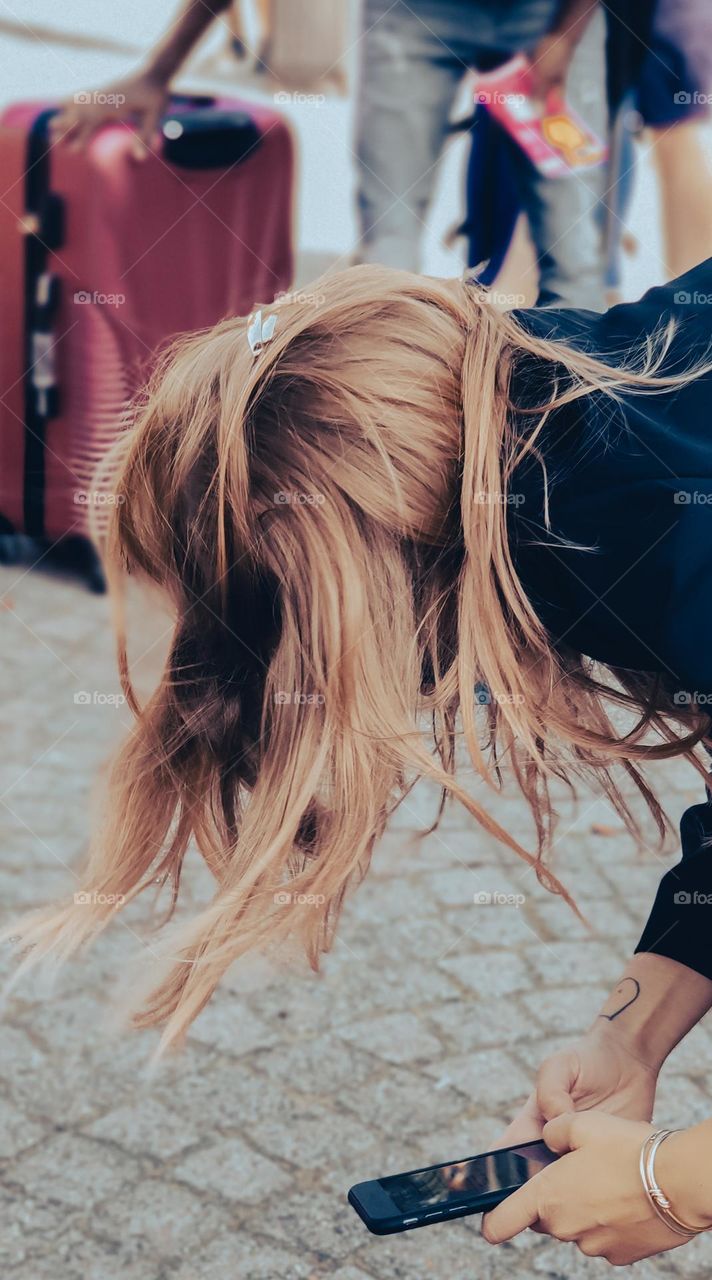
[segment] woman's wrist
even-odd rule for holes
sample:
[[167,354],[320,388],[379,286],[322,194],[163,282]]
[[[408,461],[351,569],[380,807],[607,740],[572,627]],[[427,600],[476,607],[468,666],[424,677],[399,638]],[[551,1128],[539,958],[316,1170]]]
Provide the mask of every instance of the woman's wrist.
[[643,1066],[657,1073],[673,1048],[712,1006],[712,981],[674,960],[651,953],[640,953],[633,957],[625,972],[603,1006],[587,1035],[617,1043]]
[[634,1028],[612,1024],[599,1015],[585,1034],[585,1040],[622,1051],[643,1070],[648,1071],[653,1077],[657,1077],[670,1049],[663,1051],[662,1046],[652,1043],[645,1027]]
[[675,1216],[691,1227],[701,1231],[712,1228],[712,1121],[707,1121],[702,1124],[671,1134],[658,1148],[655,1161],[655,1174],[660,1187],[668,1199]]

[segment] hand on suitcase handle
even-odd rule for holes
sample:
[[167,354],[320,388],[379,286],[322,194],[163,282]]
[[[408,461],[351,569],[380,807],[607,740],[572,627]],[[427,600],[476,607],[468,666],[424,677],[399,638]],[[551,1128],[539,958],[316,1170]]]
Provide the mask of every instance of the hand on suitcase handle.
[[137,131],[133,135],[131,153],[138,160],[145,158],[152,140],[158,128],[168,100],[168,87],[164,81],[151,72],[143,72],[111,84],[101,90],[80,92],[64,102],[50,124],[53,143],[65,141],[76,151],[85,147],[95,132],[103,126],[124,121],[133,123]]

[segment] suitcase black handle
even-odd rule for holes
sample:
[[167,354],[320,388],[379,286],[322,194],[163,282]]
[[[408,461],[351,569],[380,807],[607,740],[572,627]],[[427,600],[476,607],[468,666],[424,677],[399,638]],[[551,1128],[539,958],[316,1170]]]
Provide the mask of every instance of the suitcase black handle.
[[172,111],[163,118],[161,125],[164,158],[177,166],[196,170],[229,167],[242,161],[260,141],[260,131],[249,114],[240,110],[208,111],[199,108]]

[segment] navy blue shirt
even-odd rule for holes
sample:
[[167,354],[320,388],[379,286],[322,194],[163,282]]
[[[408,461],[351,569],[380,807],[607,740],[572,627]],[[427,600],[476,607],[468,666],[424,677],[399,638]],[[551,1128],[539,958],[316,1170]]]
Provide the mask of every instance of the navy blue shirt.
[[[705,704],[712,691],[712,375],[706,374],[675,390],[623,395],[618,401],[596,393],[553,412],[538,442],[546,462],[550,526],[544,527],[542,470],[532,458],[519,466],[509,489],[520,496],[510,507],[510,534],[520,577],[555,645],[566,645],[610,666],[658,674],[675,700]],[[618,366],[652,333],[674,317],[677,325],[661,370],[680,373],[712,354],[712,263],[711,259],[670,284],[650,291],[638,302],[616,306],[605,314],[547,309],[518,312],[519,321],[534,335],[563,341]],[[688,810],[681,823],[683,861],[664,877],[638,949],[667,955],[712,978],[712,848],[712,802]],[[551,385],[551,367],[527,355],[513,376],[512,399],[519,404],[541,403]],[[535,420],[521,416],[522,430]],[[567,548],[556,536],[577,545]]]

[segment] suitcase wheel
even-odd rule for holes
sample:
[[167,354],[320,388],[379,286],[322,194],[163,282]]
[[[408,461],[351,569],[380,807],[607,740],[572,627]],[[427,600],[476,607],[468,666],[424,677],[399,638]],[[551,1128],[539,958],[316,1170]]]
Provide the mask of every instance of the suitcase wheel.
[[28,540],[23,535],[3,533],[0,536],[0,564],[6,566],[16,566],[25,558]]

